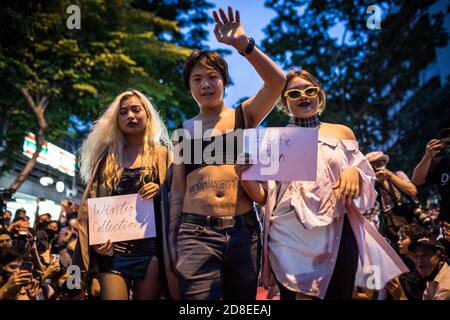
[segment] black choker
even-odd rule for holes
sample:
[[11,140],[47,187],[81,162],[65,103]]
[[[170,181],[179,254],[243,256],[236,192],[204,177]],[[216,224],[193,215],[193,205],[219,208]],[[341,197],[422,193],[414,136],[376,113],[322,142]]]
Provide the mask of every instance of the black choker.
[[320,126],[321,123],[319,118],[317,114],[308,118],[299,118],[295,117],[294,120],[294,124],[301,127],[316,127]]

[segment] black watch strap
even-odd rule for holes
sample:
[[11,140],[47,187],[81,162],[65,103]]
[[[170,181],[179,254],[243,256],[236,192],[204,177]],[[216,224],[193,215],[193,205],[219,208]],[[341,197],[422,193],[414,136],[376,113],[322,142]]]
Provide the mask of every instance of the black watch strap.
[[239,54],[243,55],[241,56],[246,56],[250,54],[254,49],[255,45],[255,41],[251,36],[249,39],[249,43],[244,51],[239,51]]

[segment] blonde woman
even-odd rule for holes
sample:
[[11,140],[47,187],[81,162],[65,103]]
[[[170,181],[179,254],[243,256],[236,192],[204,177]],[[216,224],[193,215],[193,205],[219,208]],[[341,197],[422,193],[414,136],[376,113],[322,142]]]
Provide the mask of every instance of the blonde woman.
[[275,181],[268,181],[266,212],[264,224],[263,275],[264,284],[271,285],[271,271],[279,285],[281,298],[286,300],[303,299],[351,299],[355,283],[359,286],[380,289],[392,278],[408,270],[401,260],[389,245],[362,215],[360,211],[372,207],[377,195],[374,188],[375,175],[369,163],[358,149],[358,144],[352,130],[344,125],[321,122],[318,115],[325,109],[326,96],[317,79],[305,70],[296,69],[288,72],[286,84],[281,93],[280,106],[292,119],[292,127],[318,127],[317,180],[312,182],[294,181],[287,182]]
[[[166,129],[160,117],[148,99],[140,91],[130,90],[119,95],[95,124],[81,148],[81,160],[80,173],[87,186],[81,201],[79,213],[79,240],[74,256],[74,263],[92,271],[98,269],[100,276],[101,293],[102,299],[127,300],[132,289],[133,299],[158,299],[162,292],[165,280],[171,280],[170,265],[163,262],[167,251],[166,233],[167,223],[167,210],[166,206],[168,193],[166,179],[167,169],[171,162],[169,149],[170,143]],[[102,245],[96,245],[89,248],[87,229],[87,198],[119,195],[139,193],[142,198],[154,199],[157,237],[137,240],[112,243],[109,241]],[[173,286],[169,286],[174,296]]]

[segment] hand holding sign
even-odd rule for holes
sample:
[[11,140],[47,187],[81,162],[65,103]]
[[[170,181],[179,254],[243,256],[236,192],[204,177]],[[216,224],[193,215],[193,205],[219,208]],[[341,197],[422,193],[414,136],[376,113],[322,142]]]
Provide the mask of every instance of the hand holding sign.
[[105,244],[101,245],[94,245],[93,248],[98,254],[108,256],[112,256],[114,253],[114,248],[112,243],[111,243],[109,239]]
[[242,153],[244,154],[239,154],[239,157],[236,165],[235,166],[235,171],[237,175],[239,178],[240,179],[243,172],[251,167],[253,160],[250,154],[248,153]]
[[[110,255],[112,248],[111,242],[126,241],[131,240],[142,239],[156,236],[155,215],[153,203],[153,199],[144,199],[136,194],[125,195],[88,199],[89,229],[89,241],[90,245],[102,245],[95,248],[100,254]],[[154,188],[150,188],[149,192],[154,192]]]
[[287,128],[281,128],[249,129],[244,130],[244,151],[250,154],[253,165],[242,173],[242,180],[250,180],[265,181],[269,180],[286,181],[313,181],[316,179],[317,171],[318,128],[310,128],[286,127]]
[[141,198],[151,199],[159,194],[160,190],[159,184],[158,184],[150,182],[148,183],[146,183],[139,191]]

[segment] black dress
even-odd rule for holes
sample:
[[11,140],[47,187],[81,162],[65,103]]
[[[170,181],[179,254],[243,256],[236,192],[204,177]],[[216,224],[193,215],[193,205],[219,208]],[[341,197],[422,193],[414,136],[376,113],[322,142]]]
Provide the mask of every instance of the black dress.
[[[114,252],[113,256],[107,256],[101,255],[99,258],[99,272],[110,272],[122,275],[134,279],[143,279],[150,261],[155,255],[158,259],[160,267],[160,278],[163,274],[163,266],[161,234],[161,200],[159,195],[153,198],[155,214],[156,232],[156,237],[127,241],[122,241],[113,243],[114,248]],[[140,176],[142,168],[129,169],[125,168],[117,188],[112,192],[111,196],[120,195],[133,194],[137,193],[144,184],[143,182],[139,183]],[[159,184],[159,177],[153,180],[147,178],[145,183],[151,182]]]

